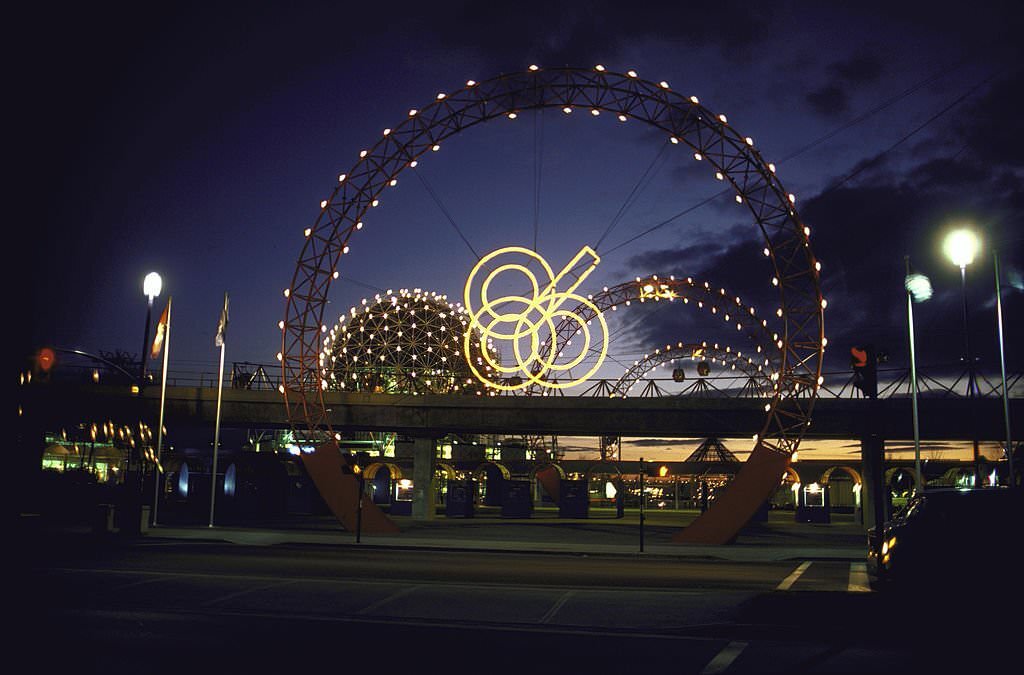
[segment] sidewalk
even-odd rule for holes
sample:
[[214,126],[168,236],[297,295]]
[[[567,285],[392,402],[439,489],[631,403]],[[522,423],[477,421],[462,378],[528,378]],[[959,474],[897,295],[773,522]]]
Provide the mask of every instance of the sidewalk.
[[344,531],[331,517],[305,517],[258,523],[217,525],[213,527],[190,525],[157,525],[142,535],[151,542],[164,539],[177,540],[218,541],[254,546],[301,545],[434,550],[487,551],[546,554],[601,555],[712,559],[736,561],[841,560],[864,561],[866,553],[866,535],[861,526],[848,520],[824,524],[794,523],[792,512],[771,513],[769,522],[748,526],[731,545],[697,545],[672,543],[671,536],[696,516],[696,512],[654,511],[645,518],[643,550],[641,554],[639,517],[635,513],[619,520],[607,517],[583,519],[561,519],[551,514],[539,513],[531,519],[508,519],[485,515],[473,518],[440,518],[430,521],[415,521],[407,517],[394,517],[402,531],[397,535],[362,534],[356,543],[356,534]]

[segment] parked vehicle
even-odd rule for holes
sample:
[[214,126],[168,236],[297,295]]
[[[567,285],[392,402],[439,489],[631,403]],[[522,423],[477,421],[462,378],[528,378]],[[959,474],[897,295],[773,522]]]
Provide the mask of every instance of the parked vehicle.
[[910,588],[928,584],[986,580],[994,583],[993,588],[1020,593],[1019,572],[1023,558],[1024,490],[1001,487],[977,489],[944,489],[928,490],[911,498],[906,506],[881,528],[871,528],[868,533],[868,571],[877,585]]

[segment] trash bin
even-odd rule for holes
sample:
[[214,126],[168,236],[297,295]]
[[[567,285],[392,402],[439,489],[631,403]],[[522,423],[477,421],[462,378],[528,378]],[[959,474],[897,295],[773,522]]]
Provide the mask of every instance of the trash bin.
[[114,532],[114,522],[115,508],[113,504],[97,504],[93,516],[93,532],[97,534],[108,534]]
[[141,515],[139,527],[139,532],[144,533],[148,532],[150,524],[151,505],[142,505],[141,510]]
[[588,518],[589,504],[588,480],[562,480],[560,489],[559,512],[559,518]]
[[446,506],[446,515],[449,517],[473,517],[475,512],[474,505],[474,487],[472,483],[468,481],[450,481],[448,484]]
[[829,524],[831,520],[830,516],[831,508],[827,485],[820,485],[814,483],[799,490],[799,500],[796,509],[796,522]]
[[519,518],[529,518],[533,510],[530,481],[520,480],[507,480],[505,484],[501,513],[502,517]]

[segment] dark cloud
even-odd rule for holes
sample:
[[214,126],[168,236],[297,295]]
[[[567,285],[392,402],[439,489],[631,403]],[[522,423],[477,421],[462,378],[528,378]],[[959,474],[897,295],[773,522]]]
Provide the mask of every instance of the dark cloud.
[[990,178],[990,173],[982,166],[976,163],[952,161],[947,158],[935,158],[927,161],[916,169],[914,177],[919,184],[936,188],[953,188],[964,185],[973,185],[984,182]]
[[834,79],[838,79],[853,85],[860,85],[872,83],[878,80],[883,71],[883,65],[876,55],[860,54],[841,61],[834,62],[826,68],[827,73]]
[[525,58],[549,66],[574,65],[587,61],[602,62],[612,54],[641,40],[656,39],[698,47],[715,47],[731,59],[749,58],[751,50],[771,34],[776,15],[766,7],[752,6],[740,0],[724,0],[709,7],[702,7],[698,15],[684,3],[669,5],[639,3],[625,7],[610,0],[599,0],[585,4],[518,3],[516,13],[497,3],[464,2],[447,5],[427,29],[450,45],[486,47],[488,54],[503,53],[514,59],[505,66],[519,70]]
[[843,89],[833,84],[829,84],[805,94],[805,100],[814,112],[827,117],[835,117],[847,111],[849,104],[849,97]]
[[1024,168],[1024,134],[1020,133],[1021,111],[1024,107],[1024,69],[1017,68],[995,81],[987,92],[975,102],[971,103],[958,117],[953,129],[966,151],[981,162],[1005,165],[1016,168]]
[[[827,188],[801,204],[801,217],[812,229],[812,246],[823,265],[822,290],[829,303],[825,323],[831,347],[826,353],[826,369],[841,371],[848,367],[848,347],[868,341],[889,354],[893,367],[907,364],[906,308],[903,280],[907,255],[916,269],[931,276],[936,296],[918,309],[919,363],[956,365],[964,348],[959,273],[940,253],[940,239],[951,224],[973,223],[988,246],[975,274],[977,279],[966,287],[971,316],[970,327],[975,354],[987,365],[996,364],[990,250],[999,247],[1004,271],[1004,310],[1007,344],[1024,343],[1021,322],[1009,314],[1009,308],[1024,305],[1024,295],[1008,281],[1020,277],[1022,257],[1020,212],[1024,205],[1024,188],[1012,161],[988,165],[965,151],[939,155],[894,154],[862,160],[857,180]],[[686,274],[720,284],[760,310],[778,302],[766,280],[770,272],[746,225],[735,225],[718,238],[725,246],[692,245],[635,254],[628,263],[631,267]],[[658,344],[698,335],[705,339],[727,339],[716,323],[694,312],[653,313],[633,335],[639,344]],[[970,117],[972,124],[958,130],[972,139],[986,136],[973,125],[987,123],[982,117]],[[992,104],[988,99],[1008,95],[1000,88],[977,105]],[[940,152],[950,144],[933,144]]]
[[824,68],[828,79],[827,83],[807,93],[804,98],[811,110],[820,115],[832,118],[849,111],[850,93],[855,88],[873,83],[878,80],[883,71],[883,65],[876,56],[868,54],[859,54],[843,60],[833,62]]
[[[724,246],[700,245],[644,252],[633,256],[628,263],[632,269],[659,269],[663,275],[673,274],[677,277],[690,277],[699,282],[708,281],[714,288],[724,288],[731,297],[739,296],[746,307],[754,307],[759,316],[770,316],[770,308],[778,305],[778,294],[770,285],[771,268],[761,252],[761,246],[755,239],[756,230],[750,225],[736,225],[715,238]],[[726,325],[721,319],[691,305],[674,303],[649,309],[649,314],[631,333],[631,339],[640,345],[648,346],[674,343],[681,340],[717,342],[743,351],[751,348],[745,335],[739,335],[732,324]]]

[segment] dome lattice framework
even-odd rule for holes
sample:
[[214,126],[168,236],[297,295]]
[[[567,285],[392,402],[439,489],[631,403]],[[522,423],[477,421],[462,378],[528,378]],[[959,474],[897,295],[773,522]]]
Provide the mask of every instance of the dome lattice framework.
[[[459,303],[449,303],[446,296],[431,292],[403,289],[398,292],[375,296],[373,300],[363,300],[360,306],[352,307],[325,336],[321,356],[321,376],[330,390],[401,394],[452,393],[484,394],[487,389],[472,375],[463,350],[463,337],[468,325],[467,313]],[[478,339],[470,344],[479,367],[483,367],[480,343]],[[492,359],[497,359],[492,350]]]

